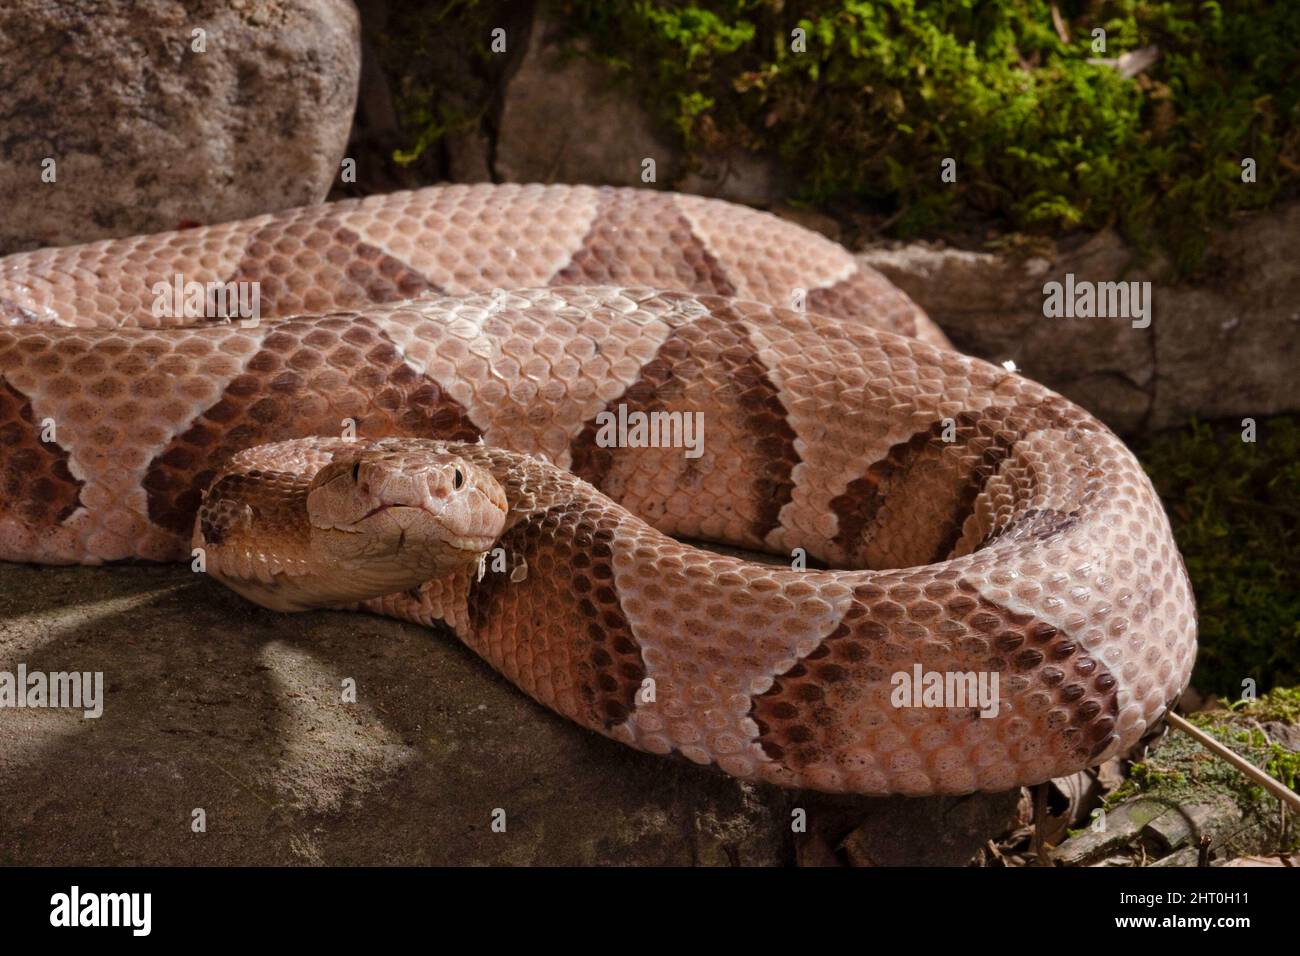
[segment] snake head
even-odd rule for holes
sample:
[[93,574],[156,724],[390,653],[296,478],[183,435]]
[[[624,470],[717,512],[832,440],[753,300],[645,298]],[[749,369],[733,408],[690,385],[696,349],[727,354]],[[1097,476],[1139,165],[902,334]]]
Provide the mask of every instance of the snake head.
[[359,599],[410,588],[441,573],[474,564],[502,533],[508,508],[504,489],[488,471],[454,454],[434,449],[401,452],[374,447],[343,454],[317,472],[307,491],[307,506],[312,546],[316,559],[352,579]]

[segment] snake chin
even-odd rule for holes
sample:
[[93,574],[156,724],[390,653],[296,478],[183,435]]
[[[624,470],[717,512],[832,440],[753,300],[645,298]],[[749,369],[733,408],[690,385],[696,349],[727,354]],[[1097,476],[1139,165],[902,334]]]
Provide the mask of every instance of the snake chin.
[[425,504],[386,503],[374,508],[362,518],[345,528],[321,529],[327,532],[358,536],[354,539],[344,538],[342,543],[363,551],[366,557],[373,558],[385,554],[417,560],[424,555],[423,563],[448,568],[476,561],[479,555],[490,549],[500,531],[490,529],[481,533],[465,533],[447,520],[445,512],[435,511]]

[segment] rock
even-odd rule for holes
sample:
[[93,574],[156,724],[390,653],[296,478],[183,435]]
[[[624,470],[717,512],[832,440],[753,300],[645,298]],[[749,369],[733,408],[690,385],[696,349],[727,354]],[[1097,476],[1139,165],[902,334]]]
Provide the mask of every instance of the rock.
[[[279,0],[275,4],[233,0],[212,0],[183,4],[169,0],[103,0],[92,5],[68,0],[15,0],[0,7],[0,86],[6,91],[0,117],[6,135],[0,148],[0,193],[6,197],[6,215],[0,225],[0,254],[47,245],[58,245],[235,219],[322,200],[338,172],[350,129],[360,67],[359,20],[351,0]],[[42,181],[44,160],[54,160],[55,182]],[[204,52],[195,51],[195,29],[204,30]]]
[[[1199,865],[1200,852],[1198,848],[1187,847],[1146,865],[1148,866],[1172,868],[1195,867]],[[1128,860],[1128,865],[1135,865],[1132,860]]]
[[1300,203],[1290,203],[1235,222],[1216,234],[1210,248],[1214,277],[1197,284],[1171,284],[1157,288],[1156,307],[1155,404],[1151,423],[1157,427],[1185,422],[1189,417],[1257,417],[1300,409],[1300,391],[1295,386],[1296,369],[1300,366],[1300,256],[1296,252],[1296,237],[1300,235]]
[[[504,88],[493,165],[498,180],[515,182],[576,183],[624,186],[655,185],[762,207],[770,206],[782,196],[784,186],[779,164],[770,156],[738,150],[716,155],[704,153],[689,161],[672,137],[658,127],[632,91],[620,83],[611,69],[582,55],[589,48],[583,40],[564,44],[555,24],[538,11],[529,30],[524,54]],[[654,159],[654,180],[643,180],[644,160]],[[453,146],[453,159],[461,150]],[[453,180],[461,177],[452,169]]]
[[1290,725],[1280,721],[1270,721],[1262,724],[1261,728],[1270,741],[1278,744],[1294,752],[1300,752],[1300,725]]
[[1069,839],[1052,853],[1053,862],[1066,866],[1096,865],[1100,858],[1117,850],[1128,849],[1135,855],[1139,846],[1153,859],[1175,856],[1164,865],[1184,865],[1189,857],[1193,866],[1199,856],[1199,841],[1204,834],[1213,849],[1226,845],[1235,830],[1242,829],[1242,809],[1230,799],[1214,799],[1205,803],[1176,804],[1163,800],[1135,797],[1109,811],[1105,819],[1105,828],[1099,831],[1089,827]]
[[681,160],[675,145],[661,135],[631,92],[615,84],[610,69],[581,56],[564,55],[555,27],[538,11],[526,41],[526,51],[504,91],[496,145],[495,170],[500,180],[516,182],[573,183],[642,186],[642,160],[655,159],[657,181],[664,184]]
[[[1122,433],[1178,425],[1193,416],[1207,418],[1266,415],[1300,408],[1300,394],[1291,386],[1300,346],[1300,259],[1294,255],[1293,240],[1300,228],[1300,204],[1292,203],[1235,222],[1214,236],[1207,261],[1212,275],[1194,281],[1177,279],[1169,263],[1160,257],[1138,266],[1135,255],[1113,231],[1099,232],[1080,244],[1062,245],[1045,255],[1027,256],[951,249],[926,243],[892,244],[868,249],[858,257],[893,280],[941,325],[960,350],[996,362],[1013,359],[1020,371],[1080,403]],[[1045,318],[1044,284],[1064,281],[1067,272],[1084,282],[1151,281],[1151,327],[1135,328],[1129,318]]]
[[774,157],[734,149],[723,156],[706,155],[699,158],[696,167],[674,182],[675,188],[685,192],[722,199],[762,208],[770,207],[785,194],[781,167]]
[[781,218],[792,222],[823,235],[837,243],[842,241],[842,230],[839,222],[830,216],[807,207],[782,202],[772,207],[769,211]]
[[857,825],[841,842],[841,848],[854,866],[965,866],[988,841],[997,837],[1015,825],[1021,793],[1019,789],[995,794],[979,793],[958,797],[907,798],[903,797],[878,798],[854,807]]
[[478,129],[449,132],[444,139],[447,153],[448,175],[452,182],[461,183],[480,183],[493,181],[489,161],[491,146],[488,137]]
[[[278,614],[254,606],[184,566],[48,567],[0,563],[0,670],[102,671],[106,685],[102,717],[85,720],[78,710],[0,709],[0,865],[553,864],[787,865],[796,861],[791,808],[805,808],[809,830],[852,825],[867,808],[879,827],[889,825],[884,802],[747,785],[687,762],[639,753],[570,723],[532,701],[452,638],[425,628],[355,612]],[[926,841],[944,843],[946,823],[933,818]],[[195,808],[206,814],[207,833],[190,831]],[[915,828],[928,816],[897,801]],[[355,704],[342,700],[343,681],[356,681]],[[505,811],[506,832],[492,831],[493,811]]]
[[1076,319],[1048,319],[1043,316],[1044,284],[1072,272],[1079,277],[1108,277],[1122,270],[1129,258],[1118,237],[1105,231],[1074,252],[1053,262],[1041,257],[1019,259],[1000,254],[946,249],[922,243],[870,250],[858,259],[882,272],[907,292],[943,327],[959,350],[998,363],[1012,359],[1021,373],[1061,392],[1119,429],[1129,432],[1140,427],[1150,411],[1152,330],[1132,328],[1130,320]]
[[1137,799],[1120,805],[1107,813],[1104,827],[1096,828],[1090,826],[1064,842],[1050,853],[1053,863],[1065,866],[1083,866],[1094,864],[1137,841],[1151,821],[1171,811],[1168,806],[1155,800]]
[[1241,811],[1232,800],[1222,799],[1205,804],[1180,805],[1176,811],[1163,814],[1150,821],[1143,833],[1160,855],[1196,845],[1203,834],[1209,836],[1239,823],[1242,817]]

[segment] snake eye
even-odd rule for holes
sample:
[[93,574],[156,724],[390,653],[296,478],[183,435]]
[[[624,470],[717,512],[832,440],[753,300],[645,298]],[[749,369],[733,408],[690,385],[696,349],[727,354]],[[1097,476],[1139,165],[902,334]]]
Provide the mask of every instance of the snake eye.
[[459,468],[455,468],[453,474],[453,489],[456,490],[460,489],[464,483],[464,476],[462,472]]
[[359,476],[361,464],[359,460],[354,463],[351,472],[351,476],[353,483],[359,482]]

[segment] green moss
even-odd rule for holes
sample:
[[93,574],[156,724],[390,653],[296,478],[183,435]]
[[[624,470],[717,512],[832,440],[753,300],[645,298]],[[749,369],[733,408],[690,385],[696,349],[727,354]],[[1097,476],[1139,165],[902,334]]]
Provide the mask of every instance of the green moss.
[[[1133,764],[1127,779],[1106,798],[1105,805],[1108,810],[1138,795],[1177,805],[1204,803],[1216,796],[1231,798],[1251,817],[1268,822],[1276,816],[1276,799],[1222,760],[1212,755],[1191,737],[1173,730],[1146,761]],[[1279,689],[1252,702],[1240,702],[1229,709],[1194,714],[1191,720],[1200,728],[1295,791],[1300,774],[1300,755],[1268,739],[1258,724],[1276,718],[1279,713],[1294,714],[1300,699],[1300,688]]]
[[1140,762],[1132,765],[1128,776],[1123,783],[1108,795],[1104,802],[1105,809],[1109,810],[1139,793],[1159,793],[1163,796],[1183,789],[1188,779],[1180,771],[1164,768],[1148,762]]
[[[551,11],[599,57],[625,74],[634,93],[692,148],[763,148],[780,154],[802,200],[823,204],[846,201],[890,216],[903,236],[963,220],[1000,221],[1007,229],[1057,231],[1117,224],[1139,245],[1162,239],[1184,268],[1199,261],[1210,226],[1234,210],[1261,207],[1281,195],[1300,194],[1300,5],[1248,0],[1230,6],[1191,0],[1058,3],[1071,42],[1057,35],[1047,0],[1013,0],[1003,3],[836,0],[715,0],[608,3],[604,0],[556,0]],[[1151,45],[1160,47],[1162,58],[1135,81],[1090,62],[1093,27],[1107,30],[1106,58]],[[938,172],[944,156],[958,160],[958,183],[941,184]],[[1242,157],[1258,161],[1258,183],[1241,184]],[[807,52],[790,49],[794,29],[806,32]]]
[[1300,724],[1300,687],[1293,688],[1275,688],[1256,700],[1238,700],[1229,705],[1228,709],[1237,714],[1262,722],[1280,722],[1292,725]]
[[[1300,687],[1277,688],[1254,700],[1238,700],[1223,710],[1194,714],[1191,721],[1223,741],[1291,789],[1295,790],[1300,772],[1300,754],[1268,739],[1261,724],[1274,721],[1290,724],[1300,723]],[[1247,783],[1253,796],[1263,800],[1263,790]]]
[[1300,682],[1300,424],[1293,417],[1281,416],[1259,421],[1256,443],[1242,442],[1240,426],[1213,426],[1201,423],[1146,439],[1135,447],[1165,505],[1195,593],[1198,608],[1200,650],[1192,683],[1203,692],[1216,692],[1232,700],[1241,695],[1244,679],[1252,679],[1260,690]]

